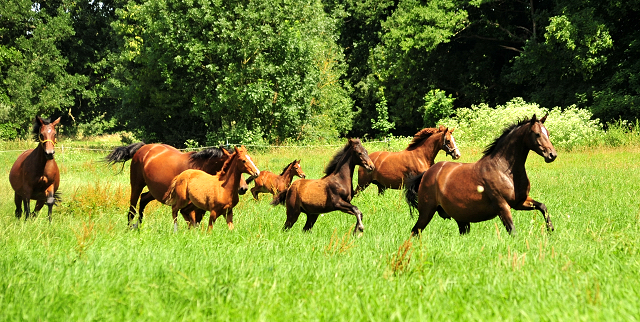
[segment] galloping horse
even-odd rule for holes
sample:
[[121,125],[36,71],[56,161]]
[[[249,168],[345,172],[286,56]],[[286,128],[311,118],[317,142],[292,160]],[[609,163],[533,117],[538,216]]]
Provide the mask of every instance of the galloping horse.
[[55,127],[60,121],[60,117],[51,123],[49,119],[43,119],[38,116],[34,119],[33,133],[40,143],[37,148],[28,150],[22,153],[15,162],[10,171],[9,178],[11,186],[15,192],[14,199],[16,207],[15,216],[20,219],[22,212],[22,205],[24,205],[25,217],[25,221],[30,216],[30,200],[36,200],[34,212],[38,212],[46,203],[48,207],[48,211],[49,223],[52,219],[52,208],[59,196],[57,192],[60,181],[60,176],[59,169],[54,158],[57,135]]
[[[269,171],[261,171],[259,176],[255,180],[255,185],[251,190],[254,199],[258,200],[258,193],[270,193],[275,197],[280,191],[284,191],[289,187],[294,176],[297,176],[303,179],[307,177],[300,167],[300,160],[294,160],[284,168],[281,174],[277,175]],[[254,177],[252,177],[247,180],[247,185],[252,181]]]
[[369,172],[362,168],[358,169],[358,186],[355,191],[354,195],[365,189],[372,183],[378,186],[378,193],[383,193],[388,188],[400,190],[408,177],[427,171],[434,164],[434,160],[440,150],[443,150],[455,160],[459,159],[461,155],[459,150],[452,135],[454,129],[450,130],[441,125],[439,128],[425,128],[415,134],[413,139],[405,150],[398,152],[394,152],[380,151],[369,154],[375,165],[375,171]]
[[[169,145],[163,144],[147,144],[140,142],[125,146],[116,148],[104,159],[110,164],[132,160],[130,167],[130,183],[131,187],[130,206],[128,213],[128,224],[130,225],[136,214],[135,206],[140,198],[139,213],[139,223],[142,223],[144,209],[148,203],[154,200],[162,201],[174,177],[188,169],[195,169],[202,170],[210,174],[214,174],[220,171],[225,161],[229,160],[229,154],[218,148],[211,148],[201,151],[184,153]],[[200,222],[205,211],[197,209],[188,208],[181,211],[184,217],[192,226]],[[245,181],[241,178],[241,194],[245,193],[248,189]],[[141,193],[146,185],[150,191]],[[137,223],[131,227],[136,228]],[[189,213],[196,210],[195,214]]]
[[504,129],[503,134],[485,149],[483,157],[474,163],[439,162],[427,171],[408,181],[405,194],[410,206],[418,209],[419,217],[411,233],[416,235],[427,226],[436,211],[444,218],[452,218],[457,222],[460,234],[467,234],[470,230],[470,223],[488,220],[498,216],[510,234],[514,229],[510,208],[518,210],[540,210],[545,219],[548,231],[554,230],[545,205],[529,197],[530,185],[525,168],[525,163],[530,150],[543,157],[547,163],[554,161],[558,155],[549,139],[548,132],[544,125],[547,116],[537,120],[535,113],[530,120],[523,120]]
[[294,181],[288,189],[279,193],[272,201],[271,205],[286,204],[287,212],[287,219],[283,229],[290,229],[297,220],[302,211],[307,215],[307,220],[303,230],[307,231],[312,228],[320,214],[338,210],[355,216],[357,221],[354,233],[365,230],[362,221],[362,212],[355,206],[350,203],[352,198],[353,186],[352,179],[355,166],[358,165],[371,171],[375,168],[366,150],[362,145],[359,139],[349,139],[348,143],[334,156],[325,169],[325,176],[320,179],[311,180],[307,179],[301,179]]
[[234,228],[233,223],[233,207],[239,202],[238,191],[242,173],[247,173],[254,177],[261,173],[251,159],[244,147],[236,148],[232,156],[226,150],[222,150],[229,157],[217,175],[210,175],[200,170],[186,170],[173,179],[171,185],[164,196],[165,204],[172,206],[172,212],[174,223],[174,230],[177,230],[177,212],[191,204],[200,209],[210,211],[209,230],[219,215],[225,216],[230,231]]

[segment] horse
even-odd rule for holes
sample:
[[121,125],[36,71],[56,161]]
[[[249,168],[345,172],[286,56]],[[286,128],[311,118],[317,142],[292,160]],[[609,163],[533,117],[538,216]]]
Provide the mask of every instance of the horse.
[[453,136],[454,129],[448,129],[441,125],[439,128],[425,128],[416,133],[413,139],[405,150],[398,152],[376,151],[369,156],[373,160],[375,167],[375,171],[369,172],[362,168],[358,169],[358,185],[354,195],[365,189],[372,183],[378,186],[378,193],[381,194],[387,189],[402,189],[405,180],[409,177],[423,172],[427,170],[434,164],[434,160],[440,150],[444,150],[447,155],[451,156],[453,160],[459,159],[461,155]]
[[[285,167],[280,175],[277,175],[269,171],[262,171],[259,176],[255,178],[255,186],[250,190],[255,200],[258,200],[258,193],[270,193],[275,197],[280,191],[284,191],[289,187],[294,176],[297,176],[303,179],[307,177],[300,167],[300,160],[294,160]],[[252,181],[254,177],[252,177],[247,180],[247,185]]]
[[[130,183],[131,189],[129,210],[127,215],[128,219],[128,225],[135,229],[142,222],[145,208],[150,201],[157,200],[161,202],[174,177],[188,169],[196,169],[204,171],[210,174],[215,174],[222,169],[223,163],[229,159],[229,153],[225,153],[223,148],[211,148],[196,152],[190,152],[184,153],[169,145],[163,144],[146,144],[142,141],[128,146],[117,147],[104,159],[108,164],[123,163],[131,159],[130,172]],[[191,227],[200,222],[205,212],[194,208],[182,209],[182,215],[189,223]],[[241,177],[240,188],[240,194],[244,194],[248,189],[246,182]],[[140,198],[138,223],[131,225],[136,215],[135,206]],[[146,185],[150,191],[141,193]],[[196,214],[190,214],[193,210]]]
[[174,231],[177,231],[177,212],[191,204],[204,211],[210,211],[209,230],[219,215],[226,217],[229,230],[233,230],[233,208],[239,201],[238,190],[243,173],[247,173],[253,176],[258,176],[260,172],[247,153],[246,147],[235,148],[235,153],[231,155],[226,150],[222,150],[229,157],[217,175],[212,175],[200,170],[190,169],[184,171],[173,179],[169,188],[163,198],[165,204],[172,206],[172,214],[174,222]]
[[24,204],[25,220],[29,219],[30,213],[30,200],[36,200],[34,215],[47,203],[48,209],[48,218],[50,223],[52,220],[52,208],[55,203],[60,200],[58,190],[60,182],[60,172],[54,157],[57,140],[57,133],[55,127],[60,121],[60,117],[54,121],[36,116],[34,120],[32,132],[39,143],[35,149],[30,149],[20,154],[10,170],[9,176],[10,184],[15,192],[14,199],[16,207],[15,214],[16,218],[21,218]]
[[353,186],[352,180],[355,167],[357,165],[372,171],[376,168],[362,145],[359,139],[349,139],[347,144],[334,156],[325,169],[325,176],[320,179],[300,179],[293,182],[289,188],[279,193],[271,203],[271,205],[286,204],[287,219],[282,230],[289,230],[297,220],[302,211],[308,216],[303,231],[309,231],[314,225],[320,214],[326,213],[338,210],[355,216],[357,220],[354,233],[365,231],[362,222],[362,212],[355,206],[350,203],[352,198]]
[[542,213],[549,231],[553,232],[554,228],[545,205],[529,197],[530,185],[525,168],[525,163],[530,150],[543,157],[546,163],[553,162],[558,155],[549,138],[549,133],[544,124],[548,114],[539,120],[534,113],[532,118],[519,121],[505,128],[500,136],[484,150],[482,158],[474,163],[439,162],[425,172],[408,181],[405,194],[410,209],[417,208],[419,213],[418,219],[412,230],[413,235],[419,234],[428,224],[436,211],[444,218],[452,218],[457,222],[460,234],[467,234],[470,230],[470,223],[490,220],[498,215],[509,234],[515,230],[510,209],[523,210],[538,210]]

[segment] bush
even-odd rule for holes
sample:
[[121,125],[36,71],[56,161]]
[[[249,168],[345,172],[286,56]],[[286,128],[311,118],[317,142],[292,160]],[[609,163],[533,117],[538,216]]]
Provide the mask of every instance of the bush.
[[563,109],[556,107],[551,110],[545,109],[534,103],[527,103],[521,98],[514,98],[503,106],[490,107],[486,104],[482,104],[468,108],[457,109],[454,117],[441,119],[439,124],[456,128],[456,137],[462,145],[479,146],[486,146],[499,136],[505,127],[522,119],[531,118],[534,113],[540,118],[549,113],[545,126],[549,131],[551,141],[555,147],[570,149],[580,146],[586,146],[598,144],[604,133],[598,119],[591,119],[592,115],[589,111],[572,106]]
[[437,89],[428,92],[424,97],[425,104],[423,106],[424,116],[423,114],[424,127],[435,127],[438,121],[453,114],[453,103],[455,99],[449,95],[448,97],[444,91]]

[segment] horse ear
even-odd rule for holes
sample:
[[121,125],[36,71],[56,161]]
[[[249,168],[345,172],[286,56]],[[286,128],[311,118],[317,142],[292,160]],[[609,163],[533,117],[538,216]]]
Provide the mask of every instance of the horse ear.
[[239,147],[235,146],[234,145],[234,150],[237,154],[239,151]]
[[532,124],[536,122],[537,122],[537,118],[535,113],[532,117],[531,122]]
[[544,124],[544,122],[545,122],[548,115],[548,112],[544,117],[540,119],[540,122]]
[[439,125],[438,131],[444,131],[445,129],[446,128],[442,125]]
[[455,129],[456,128],[451,128],[453,129],[449,130],[449,133],[453,133]]
[[36,116],[36,122],[40,123],[40,125],[44,125],[44,121],[40,116]]
[[54,127],[55,126],[59,123],[61,118],[59,116],[55,121],[51,123]]
[[226,148],[222,147],[222,149],[221,149],[225,155],[229,156],[230,154],[227,150]]

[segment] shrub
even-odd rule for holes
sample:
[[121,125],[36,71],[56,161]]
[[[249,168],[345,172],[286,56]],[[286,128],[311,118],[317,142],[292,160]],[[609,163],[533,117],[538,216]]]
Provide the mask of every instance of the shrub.
[[539,118],[549,113],[545,126],[549,131],[551,140],[555,147],[570,149],[580,146],[587,146],[597,144],[604,133],[598,119],[591,119],[592,115],[589,111],[572,106],[563,109],[556,107],[550,110],[541,107],[534,103],[527,103],[521,98],[514,98],[503,106],[499,105],[493,108],[485,104],[464,108],[457,109],[454,117],[441,119],[439,124],[456,128],[456,137],[462,145],[481,146],[486,146],[499,136],[505,127],[519,120],[532,117],[535,113]]

